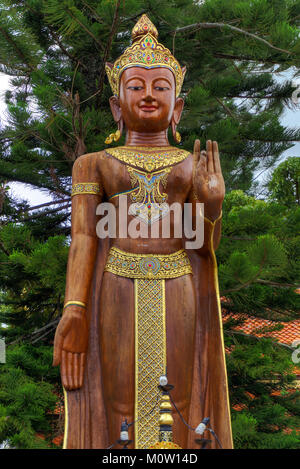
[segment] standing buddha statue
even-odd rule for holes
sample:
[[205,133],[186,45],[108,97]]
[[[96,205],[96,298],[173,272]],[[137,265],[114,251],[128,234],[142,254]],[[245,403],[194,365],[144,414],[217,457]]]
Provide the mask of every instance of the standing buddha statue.
[[[232,448],[227,382],[215,252],[220,241],[222,205],[225,192],[217,143],[207,140],[205,151],[200,152],[200,142],[196,139],[193,154],[169,144],[168,131],[170,126],[175,141],[180,144],[180,136],[177,130],[184,104],[180,94],[185,72],[171,52],[158,42],[158,31],[147,16],[143,15],[132,30],[132,44],[113,64],[107,63],[106,70],[113,93],[109,104],[118,129],[105,141],[109,145],[126,132],[126,144],[81,156],[74,163],[72,175],[72,240],[69,253],[64,311],[56,332],[54,347],[54,365],[60,364],[62,382],[65,393],[65,448],[107,448],[119,439],[121,425],[125,418],[134,424],[128,428],[133,449],[148,448],[159,440],[159,378],[167,373],[168,380],[173,384],[172,397],[187,426],[173,409],[172,416],[174,441],[182,448],[198,448],[193,430],[204,417],[210,417],[211,424],[224,448]],[[183,209],[188,201],[192,209],[193,224],[201,202],[204,206],[204,243],[197,248],[186,249],[184,236],[176,236],[175,216],[169,208],[175,203]],[[103,201],[112,204],[116,214],[116,236],[104,239],[98,238],[96,230]],[[126,228],[133,224],[157,232],[156,236],[123,235],[124,227],[118,220],[125,210],[128,216]],[[163,221],[168,218],[170,234],[167,239],[161,235]]]

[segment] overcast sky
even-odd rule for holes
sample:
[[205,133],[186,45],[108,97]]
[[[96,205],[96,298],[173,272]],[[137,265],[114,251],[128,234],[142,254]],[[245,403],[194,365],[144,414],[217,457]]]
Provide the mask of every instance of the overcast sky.
[[[32,189],[30,186],[19,183],[9,183],[11,190],[14,195],[23,199],[26,198],[29,202],[31,206],[37,205],[51,200],[51,197],[37,189]],[[299,128],[300,118],[300,87],[299,90],[299,104],[298,109],[294,111],[286,109],[281,120],[284,125],[293,128]],[[5,121],[6,109],[6,105],[4,101],[4,94],[7,89],[9,89],[9,81],[10,77],[0,73],[0,119],[3,125]],[[282,156],[282,160],[289,156],[300,156],[300,142],[297,142],[294,146],[285,152]],[[292,78],[290,73],[288,77],[286,73],[285,74],[277,75],[280,81]],[[299,80],[299,88],[300,86],[300,77]]]

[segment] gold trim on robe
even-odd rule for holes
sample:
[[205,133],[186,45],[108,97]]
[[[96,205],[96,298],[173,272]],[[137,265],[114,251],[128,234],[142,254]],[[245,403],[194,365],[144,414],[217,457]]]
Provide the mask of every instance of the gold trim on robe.
[[158,388],[160,376],[165,375],[166,371],[166,313],[165,290],[165,279],[179,277],[183,275],[193,273],[188,256],[183,249],[171,254],[138,254],[125,252],[115,247],[111,247],[108,256],[107,262],[104,270],[114,274],[134,279],[135,305],[135,449],[146,449],[157,442],[159,437],[159,402],[160,392]]

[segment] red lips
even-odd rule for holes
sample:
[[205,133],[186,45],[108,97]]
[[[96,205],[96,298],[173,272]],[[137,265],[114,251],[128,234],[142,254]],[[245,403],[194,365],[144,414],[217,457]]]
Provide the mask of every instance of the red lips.
[[146,105],[140,107],[140,109],[142,109],[144,111],[148,112],[153,111],[157,109],[157,107],[153,106],[144,106]]

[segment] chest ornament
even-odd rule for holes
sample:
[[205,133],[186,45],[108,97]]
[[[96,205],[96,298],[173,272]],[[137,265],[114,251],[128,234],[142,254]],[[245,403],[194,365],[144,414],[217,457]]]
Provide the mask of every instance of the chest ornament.
[[130,166],[150,172],[160,169],[167,166],[172,166],[179,163],[187,158],[190,153],[184,150],[178,149],[174,147],[144,147],[122,146],[124,147],[111,148],[105,150],[107,154]]
[[167,184],[167,178],[172,168],[165,168],[164,170],[148,173],[138,170],[128,166],[127,169],[130,176],[131,184],[134,189],[131,191],[130,196],[132,203],[129,208],[129,215],[137,216],[140,219],[147,224],[151,224],[162,218],[169,213],[169,205],[167,202],[168,195],[165,193],[160,191],[160,183],[164,189]]

